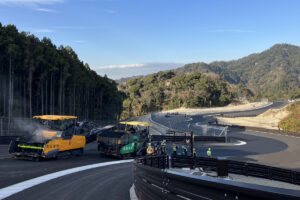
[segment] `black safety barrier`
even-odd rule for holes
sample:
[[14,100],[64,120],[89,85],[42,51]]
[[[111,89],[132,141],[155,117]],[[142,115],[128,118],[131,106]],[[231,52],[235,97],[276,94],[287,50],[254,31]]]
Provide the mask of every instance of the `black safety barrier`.
[[[291,170],[268,166],[254,163],[250,163],[230,160],[227,160],[228,166],[228,172],[231,173],[254,177],[263,178],[271,180],[274,180],[300,185],[300,172]],[[189,167],[190,168],[200,167],[204,169],[208,168],[211,170],[216,171],[218,162],[218,158],[200,157],[196,157],[194,158],[190,156],[171,156],[170,165],[175,168]],[[169,164],[169,161],[166,156],[153,156],[149,157],[140,158],[137,160],[145,165],[154,167],[161,166],[165,166],[159,168],[168,168]],[[156,163],[160,161],[162,163]],[[168,164],[162,164],[163,162]]]
[[[180,136],[162,135],[152,135],[152,138],[150,138],[154,141],[157,141],[164,140],[172,142],[178,142],[185,141],[191,138],[190,136]],[[226,137],[218,136],[194,136],[194,141],[198,141],[215,142],[226,142]]]
[[[260,200],[264,199],[269,200],[293,200],[300,199],[300,191],[296,190],[284,189],[265,186],[238,182],[205,176],[197,176],[179,172],[168,170],[168,156],[154,156],[152,157],[138,158],[134,165],[134,181],[136,193],[138,199],[148,200],[171,199],[169,200],[186,199],[203,199],[218,200],[233,199],[246,200],[255,199]],[[181,156],[179,157],[172,157],[171,162],[174,167],[180,163],[187,162],[190,164],[199,163],[205,163],[205,167],[209,167],[213,170],[216,166],[218,160],[214,158],[194,158]],[[234,161],[233,162],[228,165],[230,166],[234,164],[237,169],[238,165],[242,168],[240,172],[244,170],[245,163]],[[286,176],[282,175],[291,170],[280,169],[276,176]],[[248,162],[248,171],[257,171],[257,169],[253,170],[253,166]],[[298,181],[300,179],[298,171],[296,175]],[[273,172],[274,172],[280,168],[275,168]],[[191,159],[195,160],[191,163]],[[156,162],[162,162],[159,164]]]

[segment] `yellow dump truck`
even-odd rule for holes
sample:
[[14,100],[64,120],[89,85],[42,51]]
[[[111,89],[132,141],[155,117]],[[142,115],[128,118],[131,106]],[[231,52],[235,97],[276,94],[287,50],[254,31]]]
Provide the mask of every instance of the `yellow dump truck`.
[[76,127],[76,121],[77,117],[73,116],[49,115],[43,115],[34,117],[33,126],[35,126],[33,133],[26,137],[21,137],[11,142],[9,148],[9,152],[16,158],[22,158],[35,160],[39,160],[42,158],[55,158],[61,155],[63,156],[73,154],[77,155],[81,155],[85,146],[86,142],[86,137],[77,133],[80,133]]

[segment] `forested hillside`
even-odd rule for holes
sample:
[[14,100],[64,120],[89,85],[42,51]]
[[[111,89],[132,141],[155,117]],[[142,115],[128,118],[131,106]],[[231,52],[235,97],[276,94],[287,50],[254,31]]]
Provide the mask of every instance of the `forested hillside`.
[[236,96],[236,94],[227,82],[221,79],[217,76],[210,76],[199,73],[183,74],[176,75],[173,71],[166,71],[164,72],[160,72],[139,78],[134,78],[124,83],[119,84],[119,89],[125,92],[127,97],[123,103],[123,110],[122,117],[124,118],[146,114],[151,112],[182,107],[198,107],[221,106],[229,104]]
[[235,84],[243,84],[254,91],[258,98],[267,97],[271,99],[279,99],[296,98],[300,97],[300,47],[286,44],[278,44],[261,53],[249,55],[249,56],[236,60],[227,62],[213,62],[209,64],[203,63],[196,63],[188,64],[175,70],[175,72],[180,74],[185,73],[192,73],[196,72],[205,73],[215,73],[229,82]]
[[103,119],[117,119],[122,111],[122,95],[117,89],[116,83],[106,77],[102,77],[98,75],[79,59],[75,52],[69,47],[61,46],[57,47],[47,38],[40,40],[33,35],[23,32],[19,33],[15,26],[11,25],[4,26],[0,25],[0,116],[9,117],[31,117],[34,115],[51,114],[68,115],[75,115],[81,117],[81,119],[90,119],[94,120]]

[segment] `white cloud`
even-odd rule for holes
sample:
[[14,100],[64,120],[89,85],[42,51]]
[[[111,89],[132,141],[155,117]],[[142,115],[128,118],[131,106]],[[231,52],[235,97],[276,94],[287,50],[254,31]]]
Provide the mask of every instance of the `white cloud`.
[[85,43],[85,40],[75,40],[77,41],[73,41],[76,43]]
[[79,26],[54,26],[53,28],[57,29],[72,30],[84,30],[89,29],[89,27]]
[[26,7],[32,9],[36,11],[43,12],[54,13],[55,11],[51,9],[45,8],[41,8],[38,6],[43,5],[52,5],[57,3],[61,3],[67,0],[0,0],[0,5],[15,6]]
[[225,32],[230,33],[247,33],[256,32],[251,30],[235,29],[216,29],[217,30],[202,31],[205,32],[220,33],[227,33]]
[[114,65],[111,65],[95,67],[91,68],[96,71],[98,74],[103,76],[105,74],[109,77],[113,79],[118,79],[122,77],[128,77],[140,75],[145,75],[158,72],[159,71],[163,71],[173,69],[180,67],[184,65],[183,63],[179,63],[169,62],[170,63],[162,62],[150,62],[146,63],[132,64]]
[[42,12],[49,12],[51,13],[56,12],[54,10],[45,8],[37,8],[34,10]]
[[49,33],[56,32],[54,30],[50,29],[31,29],[30,32],[35,33]]
[[0,0],[0,4],[5,4],[10,5],[8,4],[21,5],[42,5],[60,3],[66,1],[64,0]]
[[[78,27],[74,26],[51,26],[47,27],[23,27],[22,29],[23,31],[27,31],[33,33],[48,33],[64,31],[70,31],[83,30],[88,29],[87,27],[83,27],[79,26]],[[87,41],[83,40],[75,40],[74,42],[79,43],[83,43]]]
[[93,69],[97,70],[104,69],[119,69],[130,68],[143,67],[147,64],[144,63],[140,63],[142,64],[131,64],[115,65],[110,65],[104,66],[94,67]]

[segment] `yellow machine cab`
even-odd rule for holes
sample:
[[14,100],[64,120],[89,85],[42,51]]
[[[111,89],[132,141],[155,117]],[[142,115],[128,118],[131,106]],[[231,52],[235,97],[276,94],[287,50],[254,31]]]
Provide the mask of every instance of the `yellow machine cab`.
[[78,134],[78,129],[76,126],[76,116],[50,115],[43,115],[39,116],[33,116],[35,122],[31,125],[35,127],[31,133],[25,137],[18,138],[17,140],[11,142],[9,149],[9,153],[11,153],[14,157],[19,158],[29,158],[33,159],[48,158],[54,158],[62,154],[82,154],[86,143],[86,137]]

